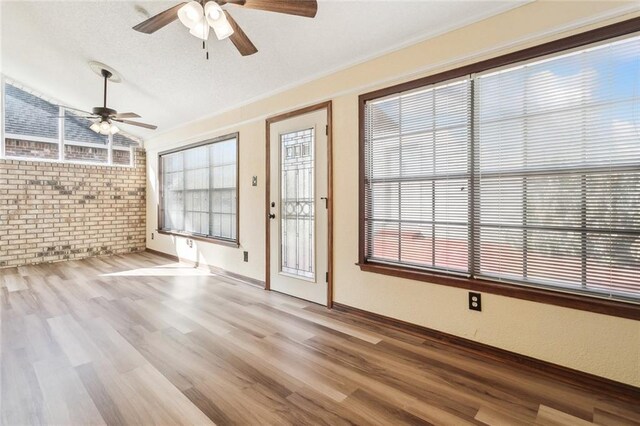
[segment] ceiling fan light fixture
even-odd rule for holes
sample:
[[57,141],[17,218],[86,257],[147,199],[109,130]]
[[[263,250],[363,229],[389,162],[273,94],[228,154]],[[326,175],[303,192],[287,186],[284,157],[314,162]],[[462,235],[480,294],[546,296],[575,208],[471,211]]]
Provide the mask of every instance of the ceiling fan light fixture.
[[108,136],[109,135],[114,135],[120,132],[120,129],[113,123],[108,120],[99,120],[93,122],[89,128],[93,131],[102,135]]
[[194,0],[189,2],[178,10],[178,18],[187,28],[192,29],[200,22],[203,16],[203,9],[200,3]]
[[223,15],[223,11],[220,5],[214,1],[210,1],[205,4],[204,9],[205,15],[207,20],[209,24],[213,26],[212,21],[217,21]]
[[190,34],[203,40],[207,40],[209,35],[209,25],[207,21],[202,17],[201,17],[197,24],[190,29]]
[[222,22],[218,22],[213,28],[215,33],[218,40],[222,40],[227,38],[233,35],[234,31],[230,24],[225,20]]
[[101,135],[102,134],[108,134],[108,131],[109,133],[111,127],[111,123],[109,121],[105,120],[102,120],[99,125]]
[[207,20],[209,24],[214,30],[215,34],[219,41],[227,38],[231,36],[234,32],[225,15],[222,12],[217,20],[213,20],[209,19],[209,15],[207,15]]

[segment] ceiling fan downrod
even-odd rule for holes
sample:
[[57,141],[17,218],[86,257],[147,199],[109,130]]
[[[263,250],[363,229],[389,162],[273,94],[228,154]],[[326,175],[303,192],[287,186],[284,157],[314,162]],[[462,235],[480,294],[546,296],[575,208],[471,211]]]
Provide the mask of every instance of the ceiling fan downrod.
[[103,107],[106,108],[107,102],[107,84],[108,80],[112,75],[112,73],[107,70],[103,69],[101,72],[104,78],[104,88],[103,103]]
[[101,117],[101,121],[109,121],[109,116],[116,113],[116,111],[107,107],[107,90],[108,82],[109,78],[111,78],[113,74],[109,71],[105,69],[101,69],[101,75],[103,76],[104,80],[103,103],[103,107],[93,107],[93,114],[97,115]]

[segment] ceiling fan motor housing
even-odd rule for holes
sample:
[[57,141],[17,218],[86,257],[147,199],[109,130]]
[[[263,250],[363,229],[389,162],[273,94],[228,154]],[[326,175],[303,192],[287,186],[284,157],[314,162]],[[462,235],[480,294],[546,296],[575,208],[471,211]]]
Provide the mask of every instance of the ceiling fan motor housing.
[[113,109],[105,107],[94,107],[92,110],[93,114],[98,115],[105,119],[109,118],[112,115],[116,115],[117,111]]

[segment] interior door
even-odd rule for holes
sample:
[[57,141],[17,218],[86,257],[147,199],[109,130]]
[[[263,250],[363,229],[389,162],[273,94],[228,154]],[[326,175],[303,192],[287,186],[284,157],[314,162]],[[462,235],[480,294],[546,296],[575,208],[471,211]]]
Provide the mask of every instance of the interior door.
[[327,109],[322,109],[279,121],[270,124],[269,164],[270,172],[269,213],[269,266],[270,289],[326,306],[327,301],[328,261],[328,169],[327,142]]

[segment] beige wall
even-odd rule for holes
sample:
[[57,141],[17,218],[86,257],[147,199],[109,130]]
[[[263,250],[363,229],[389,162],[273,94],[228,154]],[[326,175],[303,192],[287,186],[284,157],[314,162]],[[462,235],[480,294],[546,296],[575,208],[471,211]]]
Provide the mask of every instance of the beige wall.
[[[335,220],[335,301],[392,317],[640,387],[640,322],[488,294],[484,296],[482,313],[467,311],[466,290],[361,272],[356,266],[358,245],[357,231],[358,149],[357,96],[361,93],[544,42],[577,32],[639,15],[632,3],[604,2],[535,2],[500,15],[397,51],[324,77],[301,86],[218,115],[195,122],[158,136],[147,143],[149,159],[148,232],[152,232],[156,222],[155,168],[157,151],[234,131],[240,131],[240,233],[241,249],[234,249],[200,242],[190,250],[183,240],[156,235],[155,240],[147,239],[148,247],[213,265],[264,281],[264,205],[265,117],[329,99],[334,101],[334,181]],[[250,187],[251,175],[258,175],[259,187]],[[249,263],[242,263],[242,250],[249,250]]]
[[[166,147],[158,148],[152,143],[145,143],[150,147],[148,153],[148,191],[147,214],[148,222],[147,247],[156,250],[176,255],[181,258],[219,267],[257,280],[264,281],[265,260],[264,255],[265,240],[264,221],[264,211],[265,189],[264,185],[265,171],[265,124],[259,120],[229,129],[222,129],[206,135],[191,137],[185,135],[186,139],[179,139],[180,143],[170,145],[172,147],[234,132],[239,130],[239,184],[239,232],[240,248],[233,248],[222,245],[194,240],[192,247],[188,246],[185,238],[159,234],[155,231],[158,225],[157,214],[157,199],[158,195],[157,180],[158,152],[162,152]],[[253,175],[258,176],[258,186],[254,187],[250,184]],[[249,262],[243,262],[243,251],[249,251]]]

